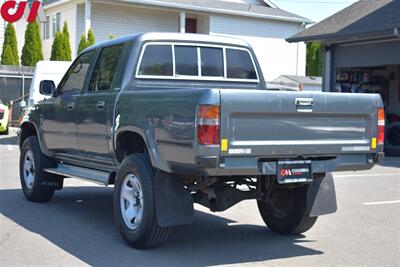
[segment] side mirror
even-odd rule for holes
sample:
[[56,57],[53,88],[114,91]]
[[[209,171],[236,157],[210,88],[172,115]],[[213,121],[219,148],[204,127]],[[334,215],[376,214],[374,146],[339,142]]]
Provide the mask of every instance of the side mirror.
[[22,100],[19,105],[20,105],[21,108],[26,108],[26,102],[23,100]]
[[52,96],[56,89],[54,81],[50,80],[44,80],[40,82],[40,90],[39,88],[40,94],[41,94],[45,96]]

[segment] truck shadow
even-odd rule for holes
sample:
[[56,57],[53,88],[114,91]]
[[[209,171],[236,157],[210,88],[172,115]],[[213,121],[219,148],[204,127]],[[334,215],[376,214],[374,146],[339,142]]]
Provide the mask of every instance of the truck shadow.
[[114,224],[112,201],[112,189],[97,187],[68,187],[57,193],[52,202],[44,204],[31,203],[25,200],[20,190],[0,190],[0,213],[22,227],[45,238],[60,248],[92,266],[204,266],[254,262],[303,256],[324,254],[323,252],[302,246],[301,243],[312,242],[301,235],[294,237],[284,237],[273,234],[265,227],[253,225],[227,225],[234,222],[228,219],[202,212],[196,210],[196,220],[194,224],[175,228],[168,243],[163,247],[152,250],[139,251],[129,248],[122,240]]

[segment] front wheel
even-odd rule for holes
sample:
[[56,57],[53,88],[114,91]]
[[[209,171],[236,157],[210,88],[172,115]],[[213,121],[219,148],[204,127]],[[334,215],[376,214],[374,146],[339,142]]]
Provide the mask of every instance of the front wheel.
[[155,207],[154,174],[148,158],[143,154],[135,154],[127,157],[121,164],[117,173],[114,190],[114,211],[116,223],[119,230],[126,243],[135,248],[140,249],[144,249],[157,247],[162,245],[167,241],[171,228],[159,226]]
[[56,163],[53,160],[42,153],[37,136],[31,136],[26,139],[22,145],[20,159],[20,177],[21,185],[24,195],[29,201],[36,202],[45,202],[50,201],[53,196],[56,189],[62,189],[63,178],[57,175],[44,172],[44,168],[54,167]]
[[306,232],[314,225],[318,217],[310,217],[307,210],[307,186],[306,186],[296,188],[274,189],[268,201],[258,201],[258,205],[259,211],[266,225],[274,232],[284,235],[294,235]]

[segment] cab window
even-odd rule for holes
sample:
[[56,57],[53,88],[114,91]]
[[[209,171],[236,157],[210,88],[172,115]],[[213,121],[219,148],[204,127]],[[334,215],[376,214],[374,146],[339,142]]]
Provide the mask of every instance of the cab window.
[[123,44],[119,44],[121,45],[116,45],[104,48],[102,50],[97,61],[90,81],[88,90],[89,92],[104,91],[110,90],[112,86],[113,81],[117,68],[124,46]]
[[88,71],[91,62],[92,62],[95,52],[96,51],[92,51],[84,54],[79,57],[72,65],[63,79],[60,83],[58,92],[60,95],[67,94],[73,94],[78,93],[82,90]]
[[138,74],[140,75],[153,76],[173,76],[173,68],[172,45],[148,45],[145,50],[141,63]]

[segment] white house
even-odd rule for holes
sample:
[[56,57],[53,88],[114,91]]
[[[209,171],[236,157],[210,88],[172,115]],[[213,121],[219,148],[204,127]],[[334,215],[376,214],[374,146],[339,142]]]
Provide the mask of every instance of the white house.
[[[275,7],[270,1],[254,0],[120,0],[114,1],[98,0],[48,0],[43,2],[47,21],[42,23],[43,49],[46,60],[50,57],[51,47],[56,31],[61,30],[64,22],[68,23],[73,54],[75,57],[81,34],[93,28],[97,42],[107,40],[111,34],[121,36],[137,32],[186,32],[216,35],[225,35],[243,38],[253,46],[264,72],[265,77],[269,80],[276,78],[282,74],[305,75],[306,47],[304,43],[294,44],[287,43],[285,39],[303,30],[310,20]],[[24,25],[17,22],[18,42],[22,50]]]

